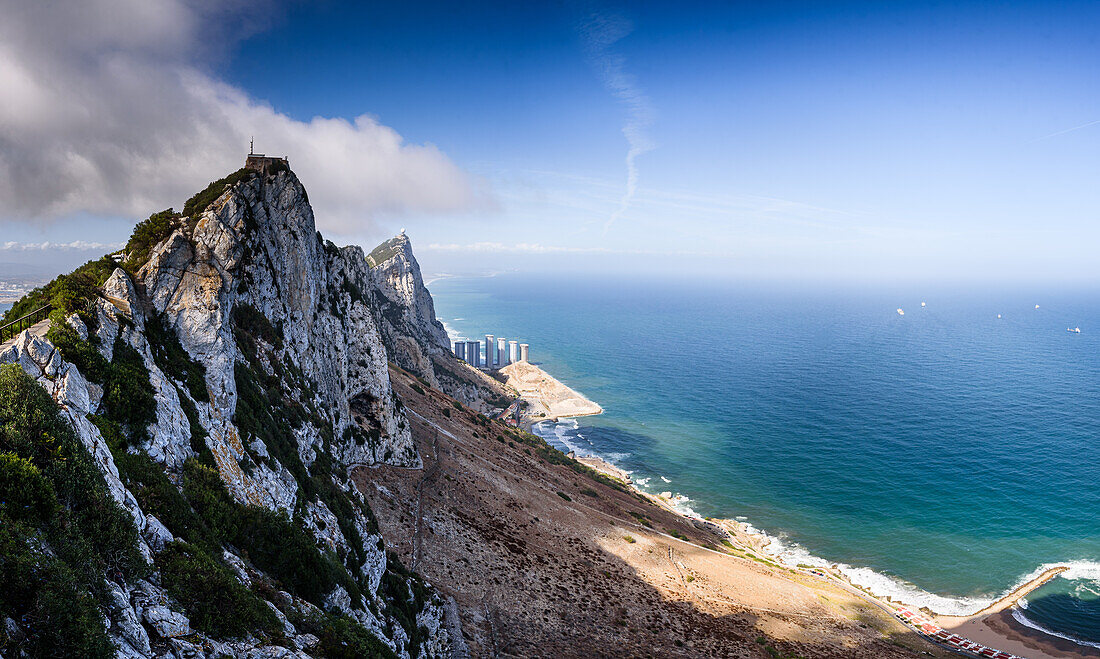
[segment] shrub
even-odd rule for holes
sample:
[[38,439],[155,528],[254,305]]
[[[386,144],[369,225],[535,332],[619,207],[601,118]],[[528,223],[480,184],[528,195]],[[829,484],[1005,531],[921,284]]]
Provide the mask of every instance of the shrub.
[[148,438],[148,426],[156,422],[156,403],[148,373],[140,354],[121,338],[121,333],[115,340],[113,358],[109,366],[105,380],[102,405],[107,417],[119,424],[124,431],[129,444],[145,442]]
[[274,327],[269,319],[261,312],[251,305],[246,303],[239,303],[233,307],[232,320],[235,332],[244,332],[261,339],[278,349],[282,349],[283,343],[282,334]]
[[581,493],[589,497],[598,498],[599,494],[594,489],[588,488],[581,489]]
[[69,274],[59,276],[47,284],[33,290],[17,302],[4,314],[2,322],[7,322],[23,316],[46,304],[51,304],[63,317],[77,312],[88,322],[93,321],[89,311],[91,300],[98,295],[98,288],[106,281],[117,266],[109,257],[105,256],[99,259],[87,262]]
[[32,462],[13,453],[0,453],[0,515],[9,520],[37,525],[53,517],[57,511],[58,501],[52,485]]
[[387,552],[387,571],[383,576],[380,591],[388,604],[388,612],[398,620],[409,638],[407,649],[410,656],[418,656],[420,645],[426,636],[426,630],[416,624],[416,617],[426,604],[429,598],[429,592],[419,576],[405,568],[395,553]]
[[99,609],[106,605],[105,577],[132,580],[145,576],[149,571],[137,547],[138,537],[131,518],[109,495],[101,473],[48,394],[17,365],[0,365],[0,463],[0,496],[6,503],[0,506],[0,613],[22,621],[29,640],[26,650],[30,656],[113,656]]
[[235,545],[258,568],[278,580],[292,592],[317,605],[322,605],[324,596],[338,585],[342,585],[355,597],[359,596],[358,588],[341,565],[332,556],[323,554],[318,550],[308,532],[282,512],[275,512],[262,507],[241,505],[232,499],[216,471],[190,458],[184,465],[184,494],[209,531],[212,543]]
[[422,387],[415,383],[411,383],[411,388],[417,393],[421,395],[425,395],[425,391]]
[[566,501],[572,501],[570,497],[566,494],[564,492],[558,491],[557,494],[559,497]]
[[154,360],[160,369],[173,378],[185,384],[193,399],[200,402],[209,402],[209,395],[205,380],[205,367],[189,355],[183,347],[175,331],[166,324],[166,319],[163,314],[156,314],[147,319],[145,324],[146,334]]
[[179,224],[180,215],[171,208],[153,214],[136,225],[124,249],[128,256],[125,265],[128,270],[135,271],[147,262],[153,248],[171,234]]
[[203,190],[188,199],[183,208],[182,215],[186,217],[196,217],[206,210],[211,204],[223,194],[226,188],[257,175],[253,171],[242,168],[228,176],[211,183]]
[[130,491],[134,494],[145,513],[154,515],[176,534],[192,544],[202,547],[212,554],[220,554],[221,544],[180,491],[168,478],[162,466],[144,453],[131,453],[124,451],[115,451],[115,460],[122,479]]
[[275,615],[263,601],[243,586],[228,568],[201,550],[186,543],[177,541],[168,544],[156,558],[164,587],[184,608],[193,627],[219,638],[238,637],[259,631],[273,635],[281,632],[281,626]]
[[46,337],[59,351],[64,359],[75,365],[88,380],[100,384],[104,382],[109,367],[109,363],[90,341],[80,339],[75,330],[64,321],[62,314],[57,314],[58,318],[52,322]]
[[629,535],[625,535],[624,538],[625,541],[630,544],[634,544],[637,540],[635,538]]
[[334,613],[326,613],[303,617],[292,617],[292,622],[300,631],[314,634],[320,640],[315,652],[326,659],[392,659],[397,656],[374,635],[359,623],[342,614]]

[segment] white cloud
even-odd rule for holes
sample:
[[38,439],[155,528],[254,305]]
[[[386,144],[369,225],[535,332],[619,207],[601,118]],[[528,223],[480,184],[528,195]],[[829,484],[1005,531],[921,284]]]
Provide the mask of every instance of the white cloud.
[[290,164],[310,191],[320,229],[341,233],[370,233],[372,219],[380,215],[445,212],[477,207],[485,202],[471,178],[433,145],[408,145],[397,132],[365,114],[352,120],[320,118],[299,122],[210,75],[205,68],[225,45],[259,27],[252,17],[267,15],[269,8],[249,3],[186,2],[182,0],[94,0],[46,3],[0,0],[0,87],[5,95],[0,107],[0,219],[58,218],[80,212],[141,217],[170,205],[176,207],[207,183],[242,166],[250,135],[257,137],[257,149],[290,157]]
[[538,243],[516,243],[512,244],[497,242],[461,243],[431,243],[422,248],[426,251],[441,252],[461,252],[507,254],[600,254],[666,256],[720,256],[721,253],[690,251],[666,251],[635,249],[617,249],[601,247],[563,246],[546,245]]
[[0,244],[0,251],[17,252],[40,251],[46,252],[59,250],[64,251],[96,251],[103,252],[121,249],[125,245],[121,243],[106,243],[78,240],[69,242],[53,242],[49,241],[39,242],[30,242],[8,241]]

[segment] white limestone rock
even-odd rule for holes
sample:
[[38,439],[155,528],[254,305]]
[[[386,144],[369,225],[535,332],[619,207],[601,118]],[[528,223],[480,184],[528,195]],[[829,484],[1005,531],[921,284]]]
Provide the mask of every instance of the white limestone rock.
[[340,529],[338,521],[336,517],[323,502],[311,502],[306,505],[304,522],[317,540],[327,550],[339,553],[348,548],[348,543]]
[[118,333],[119,327],[117,316],[118,311],[116,307],[105,299],[98,298],[93,301],[93,308],[96,318],[96,326],[95,333],[98,343],[98,351],[110,362],[113,358],[114,344]]
[[144,607],[142,613],[145,623],[149,625],[158,636],[165,639],[169,639],[189,635],[191,631],[189,621],[184,615],[171,610],[165,605],[156,604],[151,606]]
[[165,546],[175,540],[173,534],[161,523],[159,519],[152,515],[145,516],[146,525],[143,532],[143,536],[152,549],[157,552],[163,551]]
[[[62,362],[56,369],[61,375],[57,385],[56,394],[56,399],[58,403],[72,410],[76,413],[92,413],[95,407],[92,403],[92,397],[89,391],[90,384],[83,376],[75,366]],[[92,384],[98,389],[98,397],[102,397],[102,388]]]
[[89,335],[88,328],[78,314],[74,313],[65,318],[66,322],[76,333],[81,340],[87,340]]
[[[185,224],[158,244],[133,281],[124,270],[115,269],[92,308],[97,348],[110,361],[118,336],[143,356],[156,406],[156,421],[148,428],[150,441],[131,450],[144,452],[163,465],[171,481],[177,484],[184,462],[195,454],[191,446],[191,424],[183,410],[188,391],[157,366],[144,331],[148,313],[163,313],[166,327],[177,335],[184,350],[205,367],[210,402],[192,401],[220,476],[236,501],[294,512],[302,493],[291,471],[275,458],[286,448],[266,445],[260,437],[244,436],[234,422],[237,403],[236,370],[243,361],[233,334],[233,309],[247,304],[266,317],[282,338],[262,351],[278,363],[258,365],[267,372],[279,372],[283,394],[303,401],[310,417],[292,429],[299,459],[308,467],[326,450],[344,467],[382,463],[420,467],[408,421],[390,386],[387,355],[372,294],[371,274],[361,248],[339,248],[320,239],[303,187],[290,172],[283,173],[244,181],[228,190],[192,223]],[[52,395],[102,473],[111,496],[129,512],[140,535],[139,549],[148,561],[181,531],[142,511],[136,498],[123,484],[106,441],[87,415],[98,411],[104,391],[62,358],[48,341],[25,334],[0,354],[0,363],[18,363]],[[150,631],[160,640],[153,646],[181,657],[206,650],[231,656],[303,656],[319,642],[313,636],[288,634],[295,642],[293,648],[260,647],[258,638],[216,642],[192,631],[187,617],[170,609],[167,594],[146,580],[113,591],[110,632],[122,656],[151,656]],[[400,656],[408,639],[399,624],[353,606],[347,591],[337,587],[327,603],[362,623]],[[350,548],[334,512],[321,502],[303,500],[302,518],[323,549],[345,554]],[[384,546],[364,514],[352,516],[365,550],[366,597],[380,604],[376,592],[387,567]],[[222,557],[246,586],[255,570],[228,552]],[[427,609],[421,615],[434,636],[424,647],[444,647],[446,636]],[[335,484],[361,503],[362,499],[345,473],[333,473]],[[75,314],[65,319],[78,335],[92,337],[90,329]],[[283,593],[275,600],[318,614],[317,608]],[[424,318],[434,318],[433,312],[414,290],[412,298]],[[445,332],[436,347],[446,349]]]
[[139,656],[148,656],[150,652],[150,643],[148,635],[137,614],[132,607],[127,593],[118,584],[108,581],[108,585],[110,597],[111,631],[113,636],[124,642]]
[[226,549],[223,553],[223,561],[227,564],[237,577],[240,582],[247,587],[251,587],[252,581],[248,573],[247,566],[241,558]]

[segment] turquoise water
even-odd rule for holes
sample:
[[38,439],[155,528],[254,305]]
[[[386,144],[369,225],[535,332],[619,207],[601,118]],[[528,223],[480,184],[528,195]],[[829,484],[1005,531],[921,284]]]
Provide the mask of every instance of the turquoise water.
[[831,290],[713,284],[507,277],[447,279],[430,284],[438,314],[452,332],[477,338],[488,332],[531,343],[531,359],[604,406],[606,414],[539,428],[558,447],[599,454],[626,469],[649,491],[680,494],[683,506],[705,516],[741,518],[776,539],[773,547],[790,562],[839,562],[852,579],[884,593],[946,613],[972,612],[1048,564],[1069,564],[1074,568],[1030,596],[1022,620],[1080,640],[1100,642],[1100,347],[1100,290]]

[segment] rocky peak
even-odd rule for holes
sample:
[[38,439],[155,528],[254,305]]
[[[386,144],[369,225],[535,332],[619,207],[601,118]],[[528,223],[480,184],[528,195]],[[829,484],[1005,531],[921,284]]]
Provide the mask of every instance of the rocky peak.
[[419,265],[413,253],[411,239],[404,232],[379,245],[369,255],[371,289],[383,340],[391,359],[399,366],[421,378],[427,383],[470,406],[485,412],[508,405],[511,395],[503,384],[453,356],[447,331],[436,317],[432,296],[425,285]]
[[[123,269],[106,257],[80,276],[97,280],[80,308],[62,309],[45,338],[25,335],[0,355],[0,363],[17,363],[49,393],[104,476],[109,494],[134,520],[141,554],[159,571],[175,557],[199,553],[218,577],[279,583],[291,592],[259,603],[275,611],[301,657],[327,622],[317,607],[364,628],[400,657],[415,655],[417,647],[440,654],[447,641],[436,600],[407,596],[416,577],[389,563],[370,508],[348,478],[356,465],[421,466],[401,403],[393,394],[366,255],[359,247],[338,247],[318,234],[305,188],[288,168],[273,167],[261,172],[242,170],[213,184],[187,202],[184,213],[158,212],[135,230]],[[150,656],[150,641],[188,645],[196,619],[177,613],[200,605],[159,578],[116,585],[108,633],[125,656]],[[202,616],[199,631],[212,636],[197,639],[230,656],[251,656],[268,632],[248,630],[258,640],[219,644],[218,627]],[[214,500],[220,501],[219,533],[255,527],[266,532],[224,538],[198,533],[203,523],[181,513],[205,514]],[[186,499],[181,505],[165,506],[165,497]],[[309,624],[295,629],[284,614]],[[289,551],[298,563],[279,561]],[[202,481],[205,492],[187,488]]]
[[411,239],[404,232],[380,245],[366,257],[371,269],[371,278],[380,312],[388,325],[398,333],[414,338],[429,353],[450,351],[449,340],[445,328],[436,318],[433,300],[424,283],[419,265],[413,253]]

